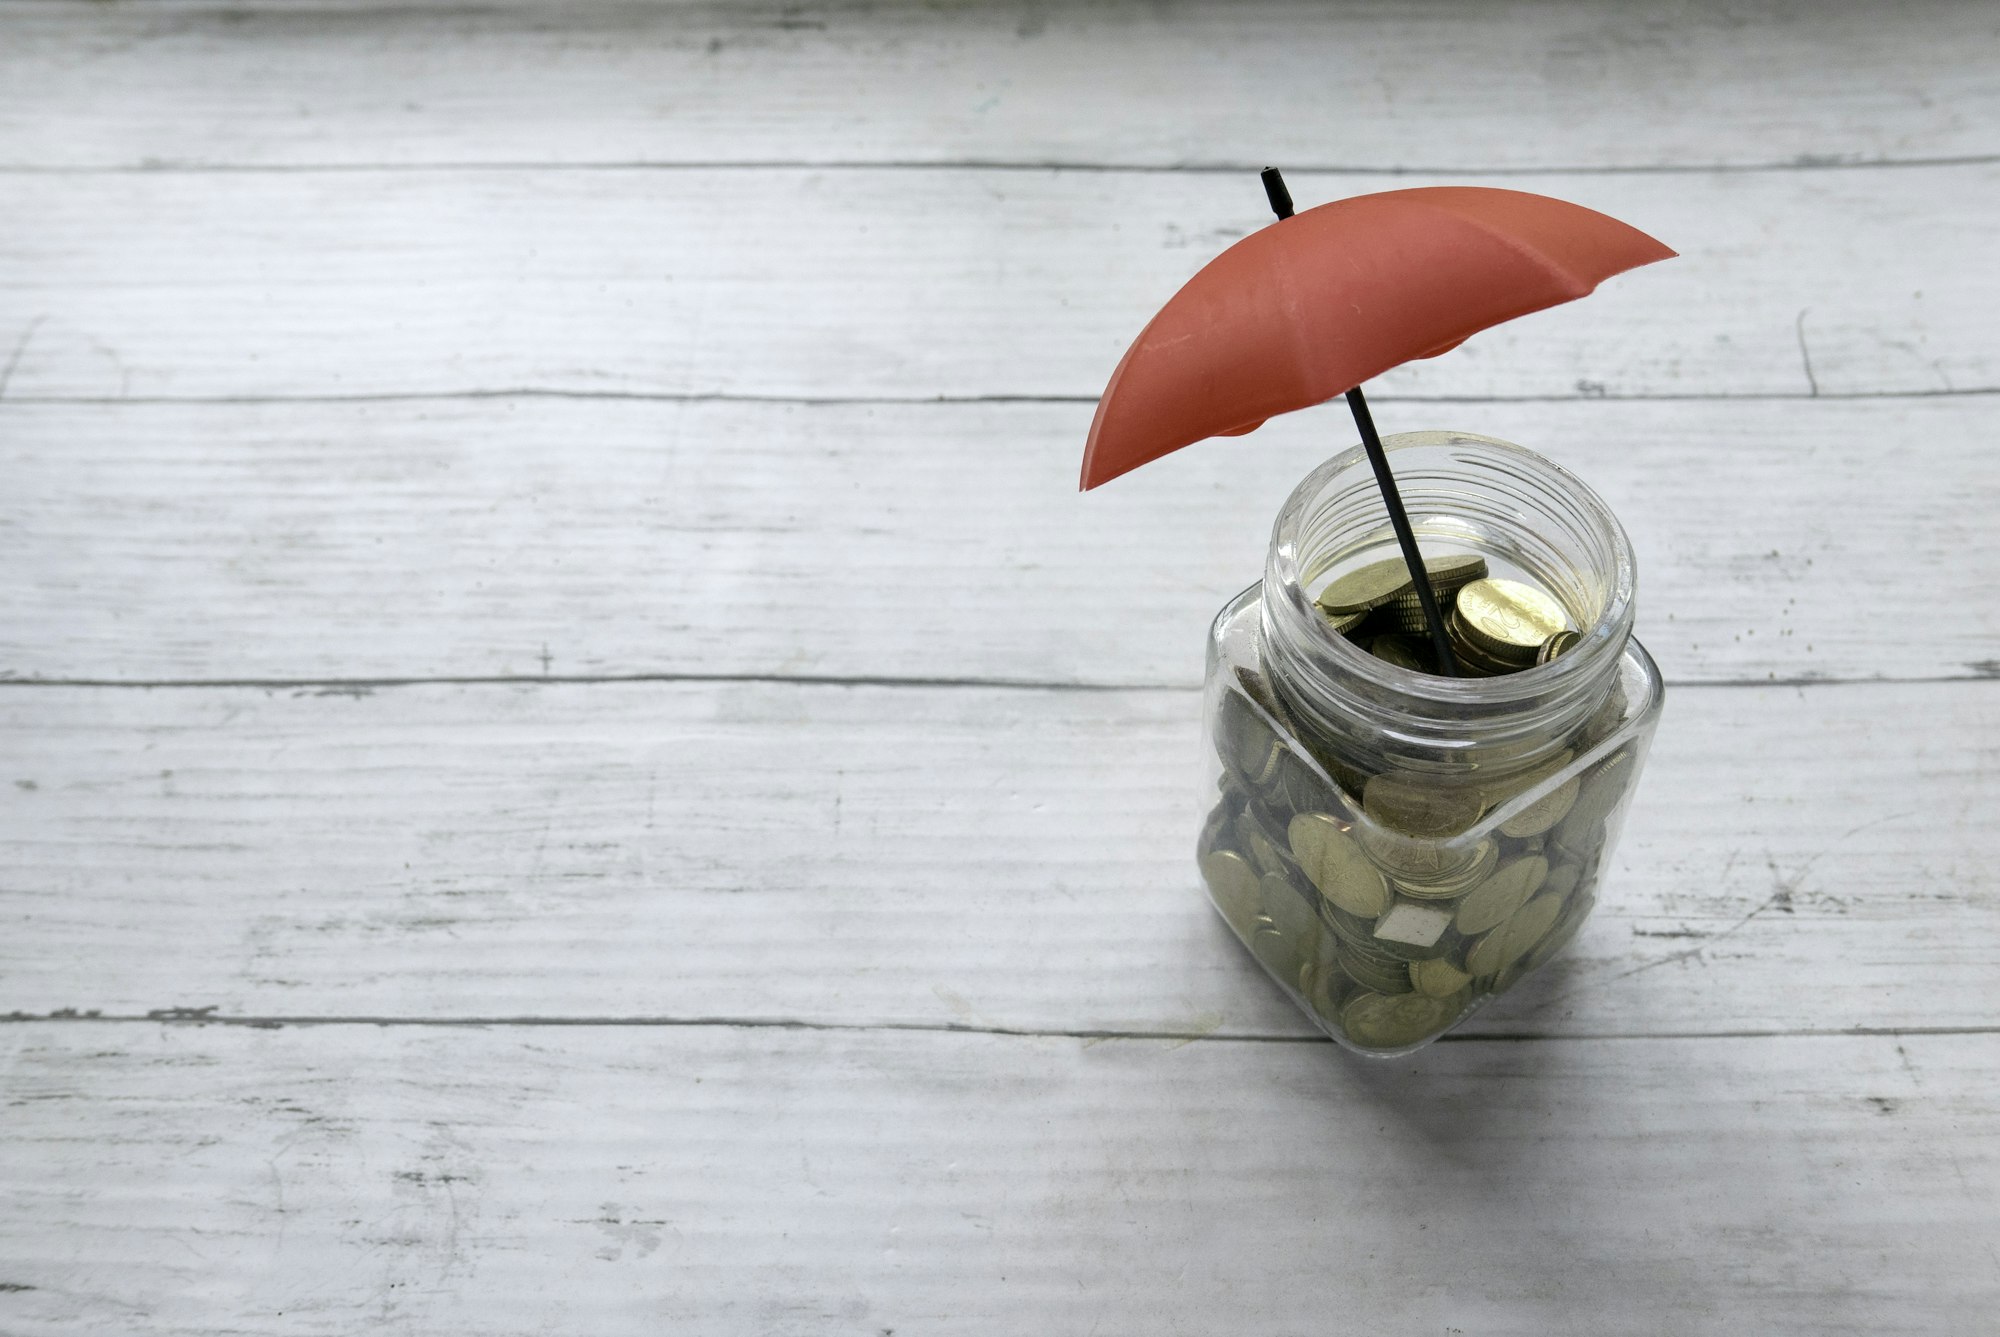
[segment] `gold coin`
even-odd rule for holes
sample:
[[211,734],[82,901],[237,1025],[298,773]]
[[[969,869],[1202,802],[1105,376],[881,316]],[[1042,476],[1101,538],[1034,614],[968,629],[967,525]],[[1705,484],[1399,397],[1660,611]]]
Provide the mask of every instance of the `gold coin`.
[[1346,949],[1337,952],[1337,962],[1342,972],[1363,987],[1377,993],[1392,994],[1408,992],[1414,987],[1410,979],[1406,963],[1399,960],[1378,961]]
[[1391,872],[1390,877],[1398,891],[1414,898],[1428,900],[1452,900],[1485,880],[1494,870],[1498,860],[1498,844],[1489,839],[1480,842],[1465,857],[1465,862],[1443,873],[1427,875]]
[[1233,692],[1224,691],[1218,701],[1217,746],[1222,759],[1251,787],[1260,787],[1269,782],[1277,773],[1282,746],[1278,737],[1245,699]]
[[1457,993],[1471,982],[1471,976],[1444,958],[1433,958],[1410,963],[1408,970],[1415,991],[1431,998],[1447,998]]
[[1294,815],[1286,831],[1292,855],[1313,885],[1333,904],[1348,913],[1368,920],[1380,915],[1388,907],[1389,895],[1385,879],[1337,819],[1323,811]]
[[1377,658],[1412,671],[1429,672],[1428,668],[1419,654],[1417,646],[1406,637],[1399,635],[1381,635],[1373,638],[1368,647],[1370,654]]
[[1412,992],[1389,996],[1373,993],[1359,994],[1343,1008],[1340,1015],[1341,1028],[1350,1040],[1364,1048],[1395,1049],[1412,1045],[1440,1031],[1464,1009],[1464,995],[1436,998]]
[[1377,822],[1394,831],[1410,836],[1451,837],[1473,826],[1485,807],[1479,793],[1468,787],[1445,785],[1425,776],[1392,772],[1369,778],[1363,790],[1364,811]]
[[1491,676],[1518,671],[1526,662],[1507,659],[1495,653],[1469,631],[1456,604],[1446,619],[1446,630],[1456,660],[1462,668],[1473,676]]
[[1232,928],[1247,939],[1254,933],[1259,912],[1259,874],[1243,856],[1233,851],[1217,849],[1200,859],[1200,867],[1214,902]]
[[1485,558],[1477,553],[1458,553],[1425,558],[1425,567],[1434,591],[1441,594],[1447,591],[1455,591],[1471,581],[1484,578],[1489,570]]
[[1523,582],[1501,578],[1488,578],[1471,582],[1458,592],[1455,610],[1467,634],[1492,655],[1521,663],[1528,663],[1548,639],[1566,628],[1567,618],[1560,604],[1543,592]]
[[1413,588],[1408,569],[1400,556],[1365,565],[1338,578],[1322,590],[1314,601],[1322,611],[1334,617],[1366,612]]
[[1580,862],[1572,860],[1558,864],[1552,868],[1542,888],[1548,894],[1563,898],[1568,897],[1581,880],[1582,866]]
[[1496,976],[1533,948],[1549,930],[1560,913],[1562,902],[1557,897],[1543,896],[1530,901],[1505,922],[1478,940],[1467,955],[1467,969],[1476,976]]
[[1262,825],[1248,808],[1235,819],[1232,828],[1232,844],[1245,855],[1260,874],[1283,873],[1286,869],[1286,862],[1275,843],[1264,833]]
[[1598,763],[1582,777],[1581,791],[1570,810],[1557,824],[1554,830],[1554,839],[1569,848],[1582,851],[1594,846],[1599,828],[1621,802],[1633,773],[1633,750],[1629,745],[1616,751]]
[[1307,899],[1311,893],[1302,890],[1281,874],[1266,874],[1259,881],[1259,902],[1261,913],[1278,929],[1289,937],[1310,942],[1315,945],[1323,929],[1315,907],[1316,901]]
[[1569,812],[1581,790],[1580,776],[1571,778],[1534,801],[1496,828],[1501,834],[1511,837],[1522,838],[1541,835],[1549,830]]
[[1555,633],[1544,642],[1536,653],[1535,661],[1537,665],[1546,664],[1575,646],[1582,638],[1581,633],[1573,630],[1564,630]]
[[1507,920],[1529,900],[1545,881],[1549,868],[1547,860],[1538,854],[1515,859],[1500,867],[1470,892],[1458,907],[1452,924],[1460,933],[1470,936],[1485,932]]
[[1531,951],[1547,937],[1561,915],[1563,904],[1561,898],[1543,895],[1532,900],[1509,921],[1510,953],[1517,959]]

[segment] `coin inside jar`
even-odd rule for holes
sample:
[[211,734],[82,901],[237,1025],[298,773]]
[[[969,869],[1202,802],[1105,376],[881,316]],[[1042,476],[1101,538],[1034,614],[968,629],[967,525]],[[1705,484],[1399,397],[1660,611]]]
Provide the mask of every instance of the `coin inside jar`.
[[1426,1038],[1450,1022],[1464,1008],[1465,996],[1456,994],[1442,999],[1412,992],[1389,996],[1372,993],[1359,994],[1343,1008],[1340,1015],[1341,1028],[1353,1042],[1365,1047],[1388,1049],[1405,1047]]
[[1377,561],[1351,571],[1329,583],[1314,600],[1323,613],[1335,618],[1366,612],[1392,599],[1413,587],[1408,568],[1401,557]]
[[1542,885],[1548,874],[1548,861],[1539,854],[1512,860],[1499,868],[1464,897],[1458,906],[1452,925],[1463,935],[1472,936],[1486,931],[1509,919]]
[[1242,855],[1230,850],[1215,850],[1200,859],[1201,871],[1224,918],[1237,932],[1247,938],[1254,932],[1256,918],[1259,912],[1259,891],[1260,875]]
[[1549,595],[1523,582],[1504,578],[1488,578],[1469,583],[1458,592],[1455,606],[1458,619],[1472,638],[1491,653],[1512,663],[1529,664],[1547,640],[1568,627],[1564,609]]
[[1363,808],[1372,819],[1394,831],[1410,836],[1449,837],[1468,829],[1478,820],[1484,805],[1478,792],[1468,787],[1446,785],[1422,776],[1390,772],[1369,778],[1363,790]]
[[1433,958],[1410,963],[1408,969],[1415,991],[1433,998],[1450,998],[1471,982],[1471,976],[1444,958]]
[[1390,901],[1386,879],[1349,835],[1346,827],[1329,813],[1301,813],[1292,818],[1286,833],[1291,853],[1308,879],[1333,905],[1359,918],[1371,920],[1385,911]]

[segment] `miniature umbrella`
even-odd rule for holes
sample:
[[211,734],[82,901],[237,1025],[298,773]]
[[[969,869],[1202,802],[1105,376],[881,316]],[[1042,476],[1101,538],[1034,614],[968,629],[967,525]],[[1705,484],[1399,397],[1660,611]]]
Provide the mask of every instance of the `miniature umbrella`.
[[1606,277],[1676,254],[1653,238],[1602,213],[1545,196],[1495,188],[1435,187],[1377,193],[1324,204],[1281,220],[1235,243],[1190,279],[1145,327],[1115,370],[1098,406],[1086,446],[1080,485],[1087,490],[1204,437],[1249,433],[1271,416],[1325,402],[1404,362],[1443,354],[1483,328],[1587,295]]
[[1086,446],[1080,486],[1085,490],[1209,435],[1244,435],[1276,415],[1345,394],[1377,479],[1442,670],[1457,673],[1444,623],[1360,385],[1366,379],[1414,358],[1438,356],[1484,328],[1586,295],[1604,278],[1675,253],[1647,235],[1603,214],[1550,197],[1493,188],[1441,187],[1378,193],[1323,205],[1296,216],[1279,172],[1266,168],[1262,179],[1279,223],[1236,243],[1194,276],[1149,323],[1121,361],[1099,403]]

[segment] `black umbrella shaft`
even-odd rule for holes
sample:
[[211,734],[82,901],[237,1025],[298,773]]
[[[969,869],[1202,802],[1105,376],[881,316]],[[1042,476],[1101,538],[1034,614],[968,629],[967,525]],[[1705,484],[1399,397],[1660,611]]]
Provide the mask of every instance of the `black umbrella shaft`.
[[1432,641],[1440,671],[1447,676],[1458,676],[1458,670],[1433,589],[1397,486],[1362,390],[1357,387],[1347,392],[1346,397],[1391,520],[1392,525],[1416,591]]

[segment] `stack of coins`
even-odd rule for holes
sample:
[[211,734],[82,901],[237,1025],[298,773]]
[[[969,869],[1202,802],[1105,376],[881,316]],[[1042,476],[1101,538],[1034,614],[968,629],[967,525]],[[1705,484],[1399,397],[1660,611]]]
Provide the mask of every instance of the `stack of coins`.
[[[1425,557],[1425,567],[1461,676],[1491,676],[1515,672],[1548,662],[1581,640],[1581,633],[1571,628],[1562,606],[1545,592],[1523,581],[1489,576],[1486,561],[1475,553]],[[1419,596],[1401,557],[1375,562],[1338,577],[1314,601],[1334,629],[1377,657],[1406,669],[1434,674],[1439,671]]]
[[[1573,937],[1593,905],[1600,864],[1638,767],[1634,744],[1618,747],[1579,772],[1574,762],[1614,731],[1626,708],[1618,696],[1534,765],[1493,779],[1488,768],[1468,764],[1464,774],[1387,771],[1365,777],[1325,763],[1259,671],[1237,665],[1217,696],[1211,720],[1221,773],[1218,799],[1203,828],[1197,855],[1216,907],[1268,972],[1333,1034],[1360,1049],[1390,1053],[1422,1043],[1559,952]],[[1461,637],[1510,671],[1527,666],[1567,629],[1549,620],[1509,620],[1534,601],[1515,600],[1508,615],[1489,615],[1490,601],[1478,584],[1505,586],[1468,563],[1448,570],[1446,578],[1473,571],[1452,593]],[[1364,597],[1395,599],[1394,580],[1381,575]],[[1357,610],[1363,619],[1379,616],[1380,603]]]

